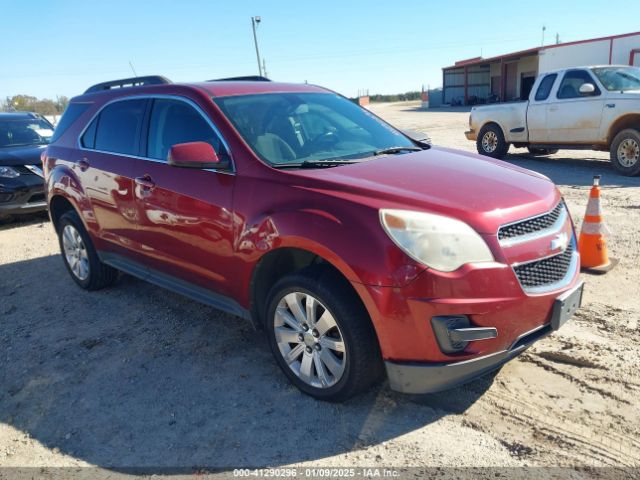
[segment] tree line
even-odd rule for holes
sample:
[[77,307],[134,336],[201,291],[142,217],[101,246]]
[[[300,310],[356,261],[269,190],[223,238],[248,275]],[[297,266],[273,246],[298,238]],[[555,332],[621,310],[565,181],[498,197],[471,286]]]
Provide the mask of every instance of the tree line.
[[393,102],[404,101],[421,100],[421,91],[412,91],[410,92],[395,94],[386,95],[378,94],[370,95],[369,97],[371,102]]
[[37,97],[26,95],[16,95],[11,97],[6,97],[0,100],[0,111],[4,112],[19,111],[23,111],[34,112],[43,115],[59,115],[63,113],[69,102],[68,96],[56,96],[56,100],[48,99],[38,99]]

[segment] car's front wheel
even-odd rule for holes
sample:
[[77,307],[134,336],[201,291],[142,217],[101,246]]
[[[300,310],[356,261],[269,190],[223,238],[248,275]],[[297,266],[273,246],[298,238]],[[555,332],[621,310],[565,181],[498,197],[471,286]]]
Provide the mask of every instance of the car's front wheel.
[[96,290],[112,284],[117,278],[118,274],[117,270],[101,262],[94,247],[90,237],[78,215],[75,211],[69,211],[62,215],[58,224],[58,233],[61,252],[64,263],[73,280],[81,287],[88,290]]
[[366,311],[350,291],[345,281],[329,269],[315,267],[283,278],[274,285],[269,296],[266,321],[267,333],[272,351],[280,367],[292,383],[302,391],[318,399],[329,401],[343,401],[363,391],[381,378],[383,368],[377,339]]
[[504,135],[500,127],[495,124],[484,125],[480,131],[476,142],[477,150],[479,154],[499,159],[505,156],[509,149],[509,145],[505,140]]
[[610,148],[610,159],[614,168],[620,173],[627,176],[634,176],[640,174],[640,131],[633,129],[624,129],[615,136]]

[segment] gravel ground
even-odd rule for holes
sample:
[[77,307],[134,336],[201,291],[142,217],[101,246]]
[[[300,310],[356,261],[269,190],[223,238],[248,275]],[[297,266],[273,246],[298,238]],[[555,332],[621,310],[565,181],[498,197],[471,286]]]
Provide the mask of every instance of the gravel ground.
[[[558,183],[579,225],[584,211],[593,174],[603,174],[603,210],[612,234],[609,239],[610,254],[621,261],[607,276],[583,276],[587,284],[583,309],[563,329],[539,343],[497,373],[448,392],[418,398],[395,394],[385,384],[341,406],[316,402],[290,386],[273,361],[265,340],[247,323],[125,275],[112,289],[88,293],[77,288],[64,269],[53,230],[44,216],[27,217],[0,227],[0,467],[96,466],[117,471],[123,467],[262,466],[308,465],[329,466],[443,467],[494,466],[640,467],[640,342],[640,284],[640,179],[620,177],[609,166],[606,153],[564,151],[545,159],[528,158],[525,150],[513,150],[507,161],[544,173]],[[470,150],[476,147],[463,136],[469,113],[462,109],[422,111],[413,103],[374,104],[370,109],[400,127],[427,131],[435,144]]]

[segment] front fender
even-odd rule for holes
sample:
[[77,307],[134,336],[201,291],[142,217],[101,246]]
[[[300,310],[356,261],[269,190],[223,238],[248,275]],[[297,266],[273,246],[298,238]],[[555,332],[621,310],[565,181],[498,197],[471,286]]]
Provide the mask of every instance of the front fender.
[[355,206],[351,204],[349,209],[343,205],[343,211],[338,215],[329,211],[302,207],[265,216],[259,221],[247,223],[238,237],[236,250],[241,255],[252,259],[249,263],[254,264],[264,255],[276,249],[285,248],[294,248],[304,250],[323,258],[341,272],[350,282],[376,286],[404,286],[425,269],[404,254],[389,238],[383,230],[379,222],[377,209],[358,206],[357,213],[353,211]]

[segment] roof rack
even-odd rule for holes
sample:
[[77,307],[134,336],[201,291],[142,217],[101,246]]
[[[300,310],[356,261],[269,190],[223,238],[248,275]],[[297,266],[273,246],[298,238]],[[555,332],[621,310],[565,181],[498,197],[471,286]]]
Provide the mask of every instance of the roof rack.
[[239,77],[234,77],[215,79],[209,80],[206,82],[227,81],[252,81],[271,82],[271,80],[266,77],[262,76],[237,76]]
[[154,85],[168,84],[173,83],[165,77],[157,75],[152,75],[150,76],[145,76],[128,78],[99,83],[92,86],[84,92],[85,94],[95,92],[113,89],[114,88],[121,88]]

